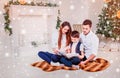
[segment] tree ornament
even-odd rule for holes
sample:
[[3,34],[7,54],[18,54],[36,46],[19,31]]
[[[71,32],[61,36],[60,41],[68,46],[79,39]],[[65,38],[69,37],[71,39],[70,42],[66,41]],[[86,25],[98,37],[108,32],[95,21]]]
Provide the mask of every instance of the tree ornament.
[[120,18],[120,10],[118,10],[117,13],[117,17]]
[[18,0],[19,3],[23,5],[27,2],[24,0]]

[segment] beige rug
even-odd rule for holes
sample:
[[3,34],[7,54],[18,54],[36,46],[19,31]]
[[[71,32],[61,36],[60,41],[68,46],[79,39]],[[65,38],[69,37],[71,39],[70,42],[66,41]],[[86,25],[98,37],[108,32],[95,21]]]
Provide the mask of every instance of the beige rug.
[[[83,65],[79,65],[80,67],[80,69],[85,70],[83,71],[94,72],[101,71],[109,67],[110,65],[110,63],[106,60],[102,58],[97,58],[96,60],[86,63],[88,64]],[[62,70],[60,69],[67,70],[79,70],[77,69],[72,67],[62,66],[53,66],[44,61],[40,62],[36,62],[31,65],[34,67],[36,67],[42,69],[43,71],[50,72],[57,70]]]

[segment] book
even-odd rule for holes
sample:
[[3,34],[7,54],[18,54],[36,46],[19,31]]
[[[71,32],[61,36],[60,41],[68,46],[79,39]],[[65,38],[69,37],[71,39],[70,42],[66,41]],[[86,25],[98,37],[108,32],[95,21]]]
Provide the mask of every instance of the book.
[[56,54],[65,56],[66,54],[66,52],[59,52]]
[[78,57],[79,54],[77,53],[68,53],[65,55],[67,58]]
[[80,54],[76,53],[70,53],[62,52],[58,52],[58,55],[64,56],[68,58],[76,57]]

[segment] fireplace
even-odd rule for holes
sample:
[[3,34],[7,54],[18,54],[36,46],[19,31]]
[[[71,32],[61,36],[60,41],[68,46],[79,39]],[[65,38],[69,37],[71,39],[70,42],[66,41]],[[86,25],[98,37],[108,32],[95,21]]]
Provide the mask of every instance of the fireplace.
[[32,56],[37,54],[37,52],[41,50],[46,51],[50,51],[51,49],[51,45],[50,47],[51,41],[51,36],[53,31],[57,29],[55,29],[56,24],[57,14],[57,8],[55,7],[48,7],[32,6],[28,6],[16,5],[12,5],[10,8],[10,12],[11,26],[13,31],[12,38],[13,41],[12,46],[12,53],[13,51],[16,55],[16,56],[20,55],[18,56],[25,56],[29,55],[29,56],[33,55]]

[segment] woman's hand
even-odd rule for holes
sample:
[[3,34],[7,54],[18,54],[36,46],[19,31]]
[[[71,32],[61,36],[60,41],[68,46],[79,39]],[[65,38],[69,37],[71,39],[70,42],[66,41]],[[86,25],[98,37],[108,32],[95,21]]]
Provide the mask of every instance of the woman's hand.
[[66,49],[66,53],[71,53],[71,50],[70,49]]
[[60,51],[56,48],[53,48],[53,52],[56,54]]
[[68,45],[66,48],[65,46],[65,52],[67,53],[71,53],[71,50]]

